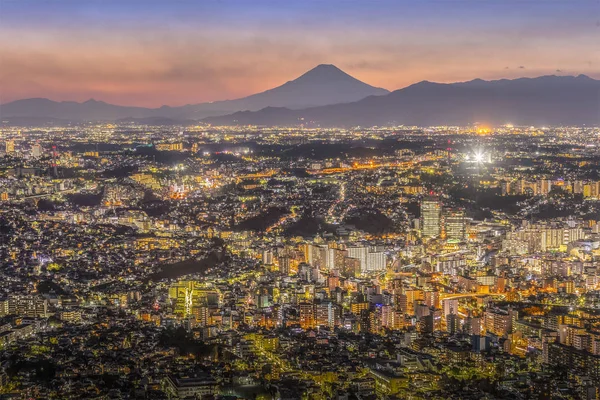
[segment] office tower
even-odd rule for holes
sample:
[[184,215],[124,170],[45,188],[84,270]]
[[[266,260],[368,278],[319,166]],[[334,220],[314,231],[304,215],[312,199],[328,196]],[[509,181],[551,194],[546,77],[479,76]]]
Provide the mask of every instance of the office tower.
[[450,208],[444,210],[444,221],[443,225],[445,238],[449,240],[464,240],[466,235],[466,219],[464,210],[460,209],[448,209]]
[[15,152],[15,146],[14,141],[11,140],[7,140],[5,143],[5,153],[7,154],[11,154]]
[[428,196],[421,201],[421,224],[422,236],[427,237],[436,237],[440,235],[441,229],[441,204],[438,198],[433,196]]

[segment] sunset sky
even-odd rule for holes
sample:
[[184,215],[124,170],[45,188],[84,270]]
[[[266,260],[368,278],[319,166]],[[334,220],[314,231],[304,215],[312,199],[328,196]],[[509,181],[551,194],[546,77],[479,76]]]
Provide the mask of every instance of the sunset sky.
[[148,106],[175,105],[236,98],[268,89],[295,78],[320,63],[334,64],[355,77],[372,85],[394,90],[421,80],[446,82],[555,74],[568,75],[584,74],[600,79],[600,1],[596,0],[388,0],[276,0],[268,1],[246,0],[131,0],[0,0],[0,103],[31,97],[81,101],[91,98],[117,104]]

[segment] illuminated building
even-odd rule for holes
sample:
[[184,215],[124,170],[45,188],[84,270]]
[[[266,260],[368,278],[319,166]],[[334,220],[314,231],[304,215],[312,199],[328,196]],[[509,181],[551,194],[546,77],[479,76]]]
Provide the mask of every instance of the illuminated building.
[[548,195],[552,187],[552,181],[548,179],[541,179],[543,180],[539,180],[537,184],[538,184],[537,193],[543,195]]
[[440,235],[441,229],[441,203],[436,197],[428,196],[421,201],[421,228],[422,236],[427,237],[436,237]]
[[136,173],[138,174],[133,174],[129,177],[136,182],[149,188],[153,190],[160,190],[162,186],[160,182],[152,174],[142,173]]
[[363,272],[376,271],[380,271],[385,270],[387,258],[384,252],[368,252],[367,255],[367,269]]
[[386,256],[384,252],[378,251],[374,248],[370,248],[365,246],[355,246],[347,248],[348,257],[359,260],[360,264],[360,272],[365,273],[373,271],[380,271],[385,270],[387,261]]
[[361,272],[366,270],[368,248],[364,246],[353,246],[347,248],[348,256],[349,258],[353,258],[359,260],[360,264],[360,268]]
[[15,146],[14,141],[10,140],[9,140],[5,142],[5,153],[8,154],[13,154],[15,151]]
[[179,151],[183,150],[183,144],[181,143],[160,143],[155,146],[156,150],[163,151]]
[[586,375],[596,380],[600,378],[600,356],[595,355],[587,351],[578,349],[574,347],[558,343],[548,343],[548,360],[550,365],[561,366],[578,374]]
[[48,300],[39,297],[28,295],[17,295],[9,297],[7,307],[8,314],[12,314],[27,317],[47,317]]
[[501,310],[489,310],[484,312],[484,327],[487,332],[492,333],[498,336],[504,336],[512,332],[514,320],[515,322],[518,318],[518,312],[511,310],[507,311]]
[[443,307],[444,317],[453,314],[455,315],[458,314],[458,299],[444,299],[443,302]]
[[166,388],[166,392],[170,395],[177,398],[202,397],[215,394],[217,392],[218,386],[217,382],[212,377],[182,377],[168,376],[164,381],[164,387]]
[[314,317],[316,326],[327,326],[332,328],[339,325],[339,320],[340,314],[339,310],[337,306],[331,302],[322,302],[324,303],[314,304]]
[[444,223],[443,225],[445,238],[449,240],[464,240],[466,232],[466,219],[464,210],[446,209],[444,211]]
[[183,317],[188,317],[194,315],[198,318],[202,317],[206,312],[207,308],[213,307],[217,307],[219,303],[219,293],[215,290],[204,287],[200,282],[192,281],[182,281],[172,284],[169,288],[169,299],[174,302],[174,311],[176,315]]
[[170,187],[170,198],[173,199],[184,199],[187,195],[187,189],[185,185],[176,183]]
[[270,250],[264,250],[262,254],[262,260],[263,264],[268,265],[272,265],[274,261],[274,259],[273,252]]
[[40,144],[38,143],[37,143],[33,145],[31,151],[31,156],[34,158],[40,158],[42,155],[43,150]]
[[281,256],[283,257],[278,257],[279,270],[282,274],[287,275],[291,274],[290,273],[291,261],[289,256]]
[[402,387],[402,385],[405,381],[402,376],[396,374],[392,371],[382,370],[377,370],[373,369],[369,371],[375,382],[375,386],[376,392],[379,396],[383,397],[393,395],[399,393]]
[[300,327],[303,329],[311,329],[315,327],[315,320],[314,305],[311,303],[299,303],[299,311]]

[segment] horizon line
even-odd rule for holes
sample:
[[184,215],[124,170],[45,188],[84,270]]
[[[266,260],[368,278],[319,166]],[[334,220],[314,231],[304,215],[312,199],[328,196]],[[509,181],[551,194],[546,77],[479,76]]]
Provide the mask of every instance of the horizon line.
[[141,108],[145,109],[156,110],[163,108],[176,108],[195,105],[216,103],[239,100],[274,89],[296,80],[311,71],[321,66],[333,66],[343,73],[350,76],[355,79],[374,88],[386,90],[389,92],[383,95],[371,95],[374,96],[384,96],[410,87],[422,83],[428,83],[444,85],[459,84],[467,83],[475,81],[491,82],[508,81],[513,81],[523,79],[537,79],[547,77],[582,78],[585,78],[597,81],[600,80],[585,74],[573,74],[565,75],[549,74],[532,77],[525,76],[514,78],[503,78],[491,79],[473,78],[468,80],[448,82],[424,80],[418,81],[397,89],[392,90],[382,87],[374,86],[357,78],[338,67],[335,64],[321,63],[292,79],[287,81],[277,86],[265,89],[255,93],[251,93],[244,96],[229,99],[208,101],[191,103],[175,106],[164,104],[154,107],[147,107],[130,104],[130,105],[113,103],[91,97],[89,99],[81,101],[71,100],[55,100],[49,97],[26,97],[8,101],[0,104],[2,106],[21,101],[32,100],[47,100],[56,103],[67,103],[84,104],[88,102],[96,102],[121,107]]

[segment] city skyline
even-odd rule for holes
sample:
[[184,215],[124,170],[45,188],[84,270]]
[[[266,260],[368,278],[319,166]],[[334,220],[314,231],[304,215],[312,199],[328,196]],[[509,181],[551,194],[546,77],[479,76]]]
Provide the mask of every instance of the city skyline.
[[358,79],[375,86],[395,90],[423,80],[443,82],[557,75],[586,75],[599,79],[598,64],[599,54],[595,41],[600,30],[600,4],[595,1],[537,3],[520,1],[498,2],[426,2],[418,3],[379,1],[374,5],[356,1],[304,2],[300,5],[276,5],[266,1],[250,4],[233,1],[200,3],[184,1],[174,3],[145,2],[143,8],[136,2],[88,2],[81,4],[65,1],[50,4],[27,1],[17,2],[4,0],[0,4],[2,12],[0,61],[3,67],[0,73],[0,103],[31,97],[45,97],[60,101],[84,101],[91,98],[115,104],[155,107],[167,104],[172,106],[239,98],[280,85],[318,64],[334,64]]
[[95,123],[88,121],[49,126],[5,125],[0,132],[0,277],[0,395],[48,398],[186,399],[346,399],[557,398],[568,388],[574,399],[594,399],[600,388],[600,148],[598,127],[412,127],[400,126],[342,129],[152,124],[127,121]]
[[0,399],[251,400],[539,399],[592,400],[600,396],[600,0],[254,0],[0,0]]

